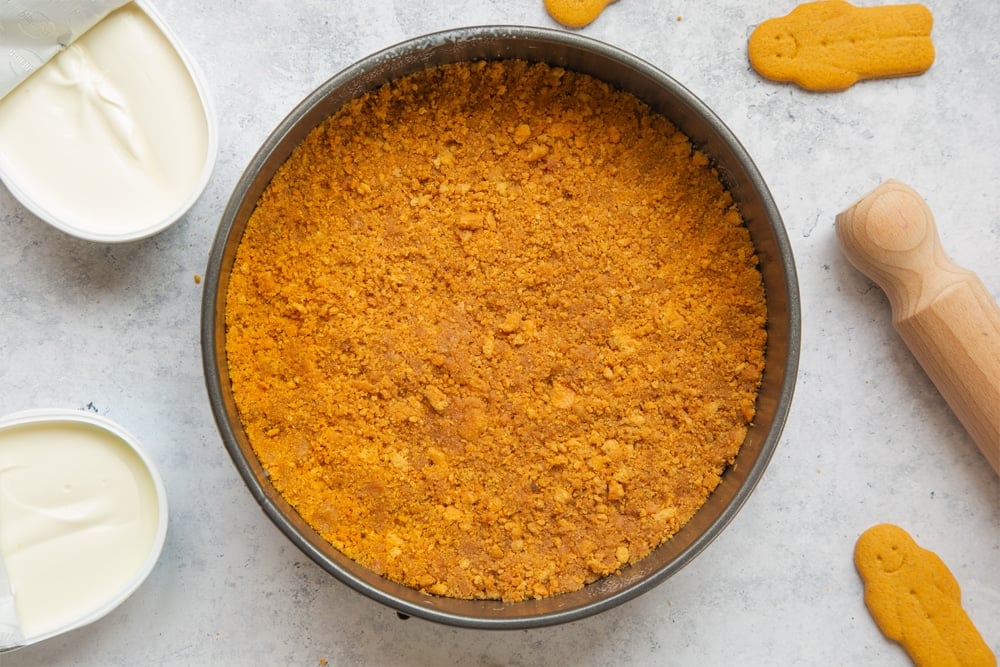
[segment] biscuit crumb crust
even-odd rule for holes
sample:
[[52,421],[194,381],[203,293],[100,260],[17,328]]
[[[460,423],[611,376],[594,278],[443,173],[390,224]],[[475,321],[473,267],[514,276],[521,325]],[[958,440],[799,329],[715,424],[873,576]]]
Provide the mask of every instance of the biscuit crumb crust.
[[513,60],[452,64],[421,71],[358,97],[313,130],[277,171],[247,225],[231,274],[226,303],[226,347],[233,392],[247,436],[274,486],[313,528],[344,554],[389,579],[437,596],[517,601],[573,591],[642,558],[684,525],[706,500],[737,453],[751,422],[764,363],[765,299],[754,248],[735,204],[706,157],[676,127],[631,96],[591,77],[547,65]]

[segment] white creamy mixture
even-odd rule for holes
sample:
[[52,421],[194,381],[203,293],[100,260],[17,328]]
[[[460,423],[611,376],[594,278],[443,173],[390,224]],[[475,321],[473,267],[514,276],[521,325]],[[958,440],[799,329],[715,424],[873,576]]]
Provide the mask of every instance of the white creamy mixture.
[[0,555],[7,569],[23,634],[28,642],[65,629],[116,601],[147,563],[157,538],[159,518],[156,488],[153,478],[135,451],[115,435],[86,423],[62,421],[23,424],[0,429]]
[[209,157],[209,119],[190,71],[167,36],[143,9],[131,3],[110,14],[0,100],[0,168],[10,189],[45,219],[55,218],[72,229],[112,236],[157,227],[177,218],[191,203]]

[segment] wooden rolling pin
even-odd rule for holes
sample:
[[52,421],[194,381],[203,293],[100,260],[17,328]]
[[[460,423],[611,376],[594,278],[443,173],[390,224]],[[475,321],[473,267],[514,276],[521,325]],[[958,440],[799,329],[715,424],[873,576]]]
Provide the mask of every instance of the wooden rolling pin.
[[836,231],[842,251],[852,264],[878,284],[888,296],[895,328],[996,472],[1000,476],[1000,309],[976,274],[954,264],[946,255],[941,245],[931,211],[918,193],[902,183],[890,179],[836,217]]

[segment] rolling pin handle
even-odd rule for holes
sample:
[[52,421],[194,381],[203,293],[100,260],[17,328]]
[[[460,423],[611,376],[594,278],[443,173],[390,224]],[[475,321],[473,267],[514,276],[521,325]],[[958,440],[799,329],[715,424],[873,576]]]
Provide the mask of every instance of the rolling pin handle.
[[887,181],[836,217],[836,231],[843,253],[854,266],[873,280],[885,291],[890,303],[895,328],[996,472],[1000,476],[1000,309],[978,277],[972,272],[955,265],[943,251],[931,211],[917,192],[897,181]]

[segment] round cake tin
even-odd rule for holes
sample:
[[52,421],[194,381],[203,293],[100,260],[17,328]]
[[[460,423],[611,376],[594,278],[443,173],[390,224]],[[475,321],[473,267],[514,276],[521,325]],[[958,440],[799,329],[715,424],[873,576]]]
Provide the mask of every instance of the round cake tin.
[[[684,567],[712,541],[735,516],[761,478],[780,438],[793,396],[800,344],[800,303],[793,256],[777,207],[751,158],[732,132],[706,105],[673,78],[647,62],[610,45],[574,33],[530,27],[488,26],[457,29],[423,36],[380,51],[336,74],[296,106],[269,136],[242,174],[223,214],[207,266],[201,328],[204,370],[209,399],[223,442],[246,485],[265,513],[301,551],[341,582],[404,615],[462,627],[504,629],[535,627],[572,621],[612,608],[653,588]],[[639,98],[670,120],[709,156],[745,219],[756,250],[766,294],[768,338],[764,373],[756,407],[758,411],[734,464],[723,474],[721,483],[687,525],[642,560],[577,591],[541,599],[516,602],[469,600],[432,596],[387,580],[344,556],[304,522],[271,485],[244,432],[230,386],[225,345],[225,315],[228,280],[243,232],[260,196],[274,174],[308,132],[350,100],[382,84],[421,69],[452,62],[510,58],[542,62],[594,76]]]

